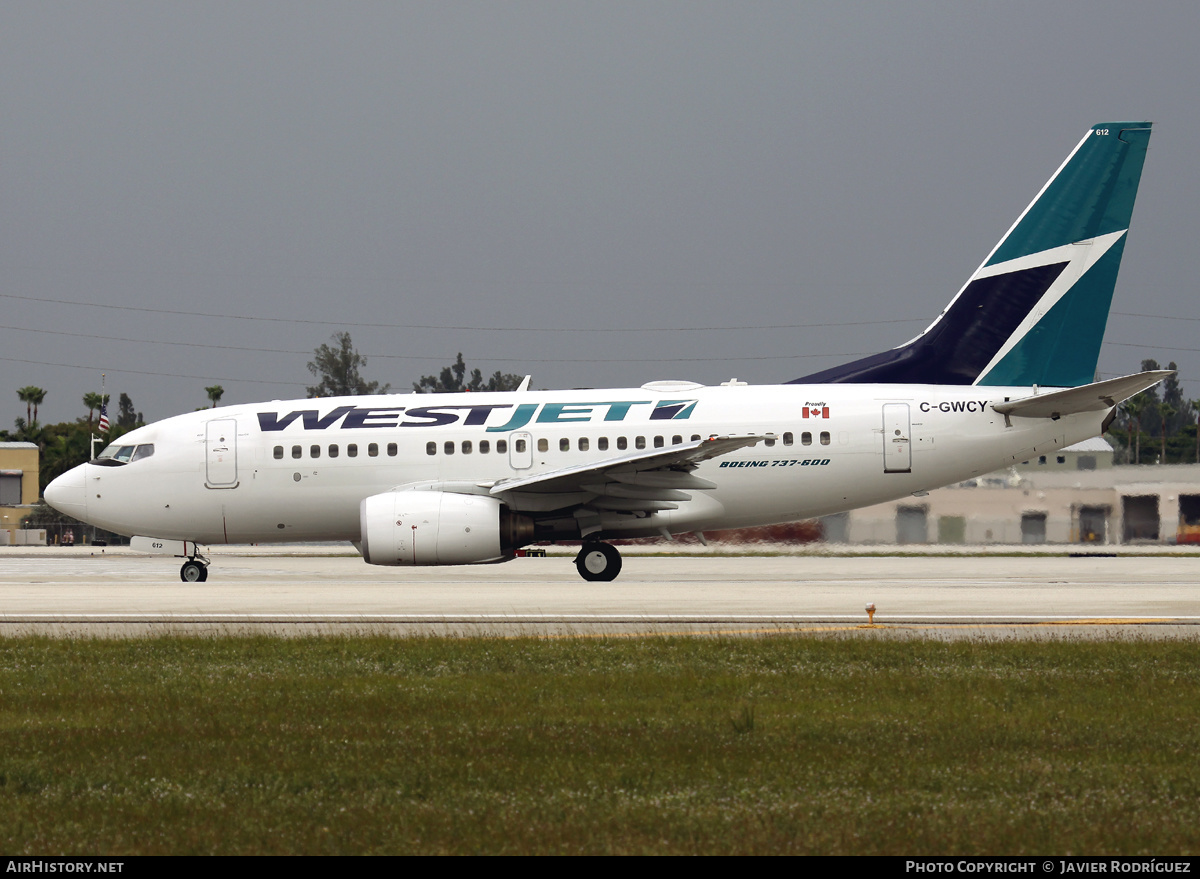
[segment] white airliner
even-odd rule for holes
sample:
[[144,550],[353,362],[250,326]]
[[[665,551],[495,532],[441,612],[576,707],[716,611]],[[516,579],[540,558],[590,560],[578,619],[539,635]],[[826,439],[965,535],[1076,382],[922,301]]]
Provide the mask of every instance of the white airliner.
[[606,539],[663,535],[794,521],[917,494],[1041,455],[1104,432],[1120,402],[1171,374],[1159,371],[1092,383],[1150,133],[1150,123],[1103,123],[1092,127],[942,313],[915,339],[893,350],[783,384],[751,387],[735,380],[712,388],[689,382],[653,382],[638,388],[558,391],[490,393],[362,396],[270,402],[189,413],[134,430],[48,486],[44,499],[58,510],[105,529],[134,537],[133,546],[185,557],[180,576],[187,582],[207,579],[203,544],[352,540],[370,565],[453,565],[506,561],[527,543],[582,540],[575,567],[586,580],[612,580],[622,567],[620,553]]

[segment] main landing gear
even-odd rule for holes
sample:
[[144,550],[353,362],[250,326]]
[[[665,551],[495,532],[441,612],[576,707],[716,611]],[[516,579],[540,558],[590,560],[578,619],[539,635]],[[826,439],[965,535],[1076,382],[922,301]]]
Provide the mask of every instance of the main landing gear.
[[197,555],[189,558],[182,566],[180,572],[181,580],[188,583],[201,582],[205,582],[207,578],[207,570],[209,563],[208,559],[199,555]]
[[611,581],[616,578],[622,568],[622,559],[618,550],[609,544],[598,542],[585,542],[575,560],[576,567],[579,573],[586,581]]

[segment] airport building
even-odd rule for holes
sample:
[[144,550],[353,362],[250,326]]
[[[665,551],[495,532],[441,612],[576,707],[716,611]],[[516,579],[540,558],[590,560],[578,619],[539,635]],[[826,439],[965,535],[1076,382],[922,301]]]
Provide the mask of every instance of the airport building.
[[[26,536],[20,529],[21,519],[30,513],[39,498],[39,450],[36,444],[24,442],[0,442],[0,546],[23,542]],[[44,531],[41,541],[45,542]]]
[[1095,545],[1200,543],[1200,465],[1115,465],[1113,448],[1100,437],[983,477],[929,492],[924,497],[910,497],[821,519],[825,540],[833,543],[918,545],[925,544],[1088,544]]

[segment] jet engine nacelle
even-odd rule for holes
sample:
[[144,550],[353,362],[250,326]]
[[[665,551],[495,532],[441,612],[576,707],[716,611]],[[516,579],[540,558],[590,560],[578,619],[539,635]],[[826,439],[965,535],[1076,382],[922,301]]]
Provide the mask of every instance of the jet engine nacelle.
[[366,562],[378,565],[452,565],[499,561],[512,557],[515,549],[533,540],[533,522],[529,517],[514,513],[496,498],[431,490],[400,490],[367,497],[360,505],[361,551]]

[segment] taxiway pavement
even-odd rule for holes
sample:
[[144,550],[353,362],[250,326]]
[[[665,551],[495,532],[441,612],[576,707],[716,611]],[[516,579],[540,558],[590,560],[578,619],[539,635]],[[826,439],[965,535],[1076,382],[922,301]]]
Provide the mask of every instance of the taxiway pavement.
[[[11,547],[0,550],[0,636],[40,632],[78,636],[134,635],[161,632],[245,633],[384,632],[395,634],[516,635],[694,633],[731,635],[796,631],[959,637],[1131,636],[1200,638],[1200,557],[1189,554],[1166,556],[823,556],[627,555],[620,578],[613,583],[588,583],[579,578],[569,555],[519,559],[500,565],[416,569],[370,567],[357,557],[306,548],[298,551],[224,548],[213,553],[208,582],[187,584],[178,579],[179,560],[115,550]],[[867,628],[866,604],[875,604],[874,628]]]

